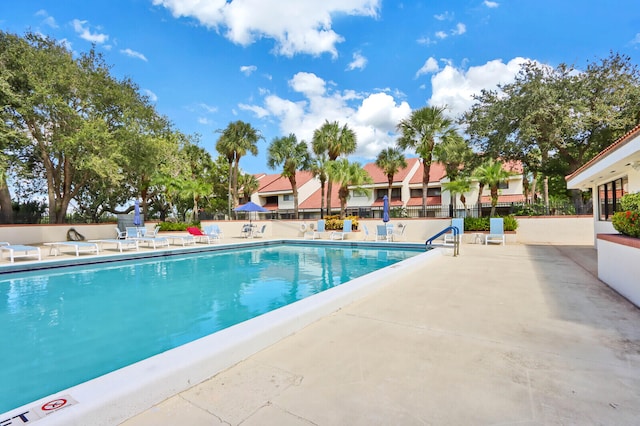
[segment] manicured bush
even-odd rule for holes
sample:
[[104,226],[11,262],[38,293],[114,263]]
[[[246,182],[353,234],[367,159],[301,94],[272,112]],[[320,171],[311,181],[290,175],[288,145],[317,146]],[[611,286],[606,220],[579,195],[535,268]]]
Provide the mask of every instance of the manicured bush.
[[160,231],[186,231],[187,227],[194,226],[199,227],[199,223],[194,224],[190,223],[178,222],[160,222],[159,224],[160,228]]
[[613,215],[612,219],[612,223],[615,229],[622,234],[627,235],[633,237],[640,238],[640,213],[637,211],[632,211],[628,210],[621,212],[617,212]]
[[[327,231],[332,230],[342,230],[344,221],[340,219],[339,215],[332,215],[330,216],[325,216],[325,228]],[[358,216],[348,216],[344,218],[352,220],[352,230],[358,230]]]
[[621,210],[624,211],[640,212],[640,192],[636,193],[626,194],[620,198],[620,202]]
[[[490,217],[482,217],[478,218],[474,217],[466,217],[464,220],[465,231],[490,231]],[[518,224],[517,220],[514,215],[503,216],[504,224],[504,231],[514,231],[518,228]]]

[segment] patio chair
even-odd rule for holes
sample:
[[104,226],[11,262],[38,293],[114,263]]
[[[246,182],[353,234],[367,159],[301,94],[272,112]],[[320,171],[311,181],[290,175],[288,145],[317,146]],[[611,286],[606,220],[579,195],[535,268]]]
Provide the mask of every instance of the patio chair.
[[363,239],[364,241],[368,240],[368,239],[370,235],[369,231],[366,225],[365,224],[361,224],[363,232]]
[[352,220],[347,219],[343,221],[343,230],[341,231],[335,231],[331,232],[330,237],[330,239],[337,239],[344,240],[345,234],[350,233],[351,233],[352,229]]
[[388,229],[386,225],[382,224],[384,225],[376,225],[376,240],[380,240],[391,241],[389,232],[388,234]]
[[126,231],[122,231],[117,227],[115,227],[116,237],[116,239],[125,239],[126,237]]
[[223,236],[223,232],[219,226],[218,224],[213,224],[208,227],[206,227],[212,231],[210,232],[206,232],[212,234],[217,234],[221,239]]
[[324,219],[320,220],[318,220],[316,230],[313,232],[312,239],[318,238],[319,239],[323,237],[326,229],[325,226],[326,223]]
[[161,228],[160,226],[155,226],[154,230],[146,232],[144,236],[153,238],[158,237],[158,234]]
[[265,223],[259,230],[255,230],[255,231],[253,235],[255,237],[262,238],[266,229],[267,225]]
[[504,230],[504,222],[503,218],[490,218],[490,229],[489,234],[485,234],[485,246],[489,243],[499,243],[505,245],[506,242]]
[[[461,237],[464,232],[464,219],[462,218],[453,218],[451,222],[451,226],[454,227],[458,228],[458,233],[461,239]],[[444,235],[444,244],[453,244],[454,242],[455,237],[453,231],[452,232]]]

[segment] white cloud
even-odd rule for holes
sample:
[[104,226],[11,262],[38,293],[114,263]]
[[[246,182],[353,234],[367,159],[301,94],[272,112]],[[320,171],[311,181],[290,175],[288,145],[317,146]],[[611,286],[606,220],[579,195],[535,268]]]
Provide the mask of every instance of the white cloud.
[[363,69],[365,68],[367,63],[367,59],[358,52],[354,52],[356,53],[353,53],[353,61],[348,64],[347,69],[349,71],[356,69]]
[[47,11],[43,9],[41,9],[36,12],[35,16],[42,17],[43,19],[42,23],[50,27],[55,29],[59,27],[56,21],[53,17],[49,15]]
[[147,58],[141,53],[134,51],[131,49],[127,48],[127,49],[120,50],[120,52],[127,56],[142,60],[146,62],[148,62]]
[[199,124],[206,125],[210,125],[212,123],[208,118],[204,117],[198,117],[197,121]]
[[431,57],[429,57],[425,62],[423,66],[417,71],[415,76],[416,78],[420,76],[421,75],[435,72],[439,70],[439,67],[438,62],[435,58]]
[[255,65],[251,65],[249,66],[241,66],[239,70],[247,76],[249,76],[258,69],[257,68]]
[[381,6],[381,0],[329,0],[321,2],[292,0],[236,0],[231,2],[224,0],[201,1],[197,0],[153,0],[153,4],[167,8],[176,17],[193,17],[202,25],[223,32],[224,36],[235,43],[246,46],[262,38],[275,40],[275,53],[286,56],[292,56],[299,53],[318,55],[325,53],[337,56],[336,45],[345,39],[332,29],[332,17],[338,15],[377,17]]
[[499,7],[499,3],[493,1],[487,0],[485,0],[483,3],[486,7],[491,8],[495,8]]
[[105,34],[97,33],[92,33],[88,27],[86,20],[82,21],[75,18],[72,22],[74,29],[79,36],[83,39],[93,43],[102,44],[106,42],[109,38],[109,36]]
[[453,19],[453,14],[447,11],[443,13],[435,15],[434,16],[435,19],[440,21],[451,20]]
[[456,28],[451,31],[452,35],[461,35],[465,33],[466,33],[466,25],[462,23],[458,23],[456,26]]
[[631,44],[640,44],[640,33],[637,33],[635,37],[631,42]]
[[426,37],[422,37],[418,39],[417,38],[417,43],[420,44],[424,44],[428,46],[437,43],[434,41],[430,39],[432,38]]
[[148,89],[144,89],[143,92],[149,99],[152,102],[156,102],[158,99],[157,95],[155,93]]
[[435,36],[440,39],[444,39],[448,36],[446,32],[443,31],[439,31],[435,33]]
[[214,106],[210,106],[210,105],[204,103],[200,103],[199,106],[201,108],[207,112],[208,113],[216,113],[218,110],[218,108]]
[[285,99],[272,94],[265,95],[263,106],[240,104],[241,109],[252,111],[260,118],[273,118],[279,121],[279,127],[281,134],[295,133],[298,139],[311,141],[314,130],[322,125],[325,120],[347,124],[356,133],[358,142],[357,157],[372,159],[383,149],[395,143],[395,127],[398,121],[410,115],[411,109],[407,102],[399,102],[391,95],[385,91],[369,94],[360,94],[350,90],[339,91],[333,89],[333,84],[329,84],[315,74],[301,72],[294,75],[289,84],[292,89],[303,97],[299,100]]
[[498,84],[507,84],[513,82],[522,64],[528,60],[517,56],[505,64],[499,59],[490,61],[483,65],[471,67],[467,70],[456,68],[449,64],[431,78],[432,88],[432,95],[427,104],[434,106],[447,106],[452,117],[456,117],[470,108],[474,104],[473,95],[480,93],[482,89],[492,90],[496,88]]

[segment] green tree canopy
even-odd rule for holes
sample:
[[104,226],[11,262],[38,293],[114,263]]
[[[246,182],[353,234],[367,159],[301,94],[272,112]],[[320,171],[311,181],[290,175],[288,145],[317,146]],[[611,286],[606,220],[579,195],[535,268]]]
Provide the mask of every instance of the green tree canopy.
[[275,138],[270,145],[268,149],[267,164],[269,168],[274,169],[282,165],[282,177],[287,178],[292,187],[294,202],[294,218],[298,220],[298,191],[296,179],[296,171],[308,168],[309,164],[309,153],[307,144],[303,141],[298,142],[297,138],[295,134],[290,134],[285,137]]

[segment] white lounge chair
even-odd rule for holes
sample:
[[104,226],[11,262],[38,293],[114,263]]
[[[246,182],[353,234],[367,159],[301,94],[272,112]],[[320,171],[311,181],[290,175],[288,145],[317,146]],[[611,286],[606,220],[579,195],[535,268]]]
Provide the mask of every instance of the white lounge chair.
[[65,242],[54,242],[44,243],[44,245],[49,246],[50,250],[49,255],[57,256],[62,253],[62,248],[69,247],[73,249],[76,256],[79,256],[80,252],[94,252],[97,256],[99,253],[99,247],[97,243],[93,242],[63,241]]
[[350,233],[351,233],[352,229],[352,220],[347,219],[343,221],[343,230],[341,231],[334,231],[330,233],[330,239],[337,239],[344,240],[345,234]]
[[95,243],[99,245],[101,250],[103,250],[103,244],[115,244],[116,248],[122,253],[124,249],[130,249],[135,248],[137,252],[139,248],[137,239],[99,239],[95,240],[89,240],[89,242]]
[[318,238],[319,239],[323,237],[325,232],[325,225],[326,223],[324,219],[322,219],[317,221],[316,229],[305,232],[304,236],[305,240],[307,238],[314,239]]
[[504,222],[503,218],[490,218],[490,233],[485,235],[485,246],[489,243],[499,243],[505,245],[506,240],[504,230]]
[[387,226],[383,224],[384,225],[376,225],[376,240],[380,240],[391,241],[391,235],[388,231],[388,227]]
[[24,245],[12,245],[7,242],[2,242],[0,245],[0,257],[4,258],[4,253],[6,250],[9,254],[10,263],[14,263],[14,259],[20,257],[26,257],[37,256],[38,260],[42,260],[41,257],[41,251],[39,247]]
[[[456,228],[458,229],[458,233],[461,239],[464,232],[464,219],[462,218],[453,218],[451,222],[451,226]],[[445,245],[449,244],[453,244],[455,239],[455,236],[453,232],[449,233],[444,235],[444,243]]]
[[365,224],[361,224],[363,232],[363,239],[364,241],[368,240],[368,239],[370,235],[369,231],[366,225]]

